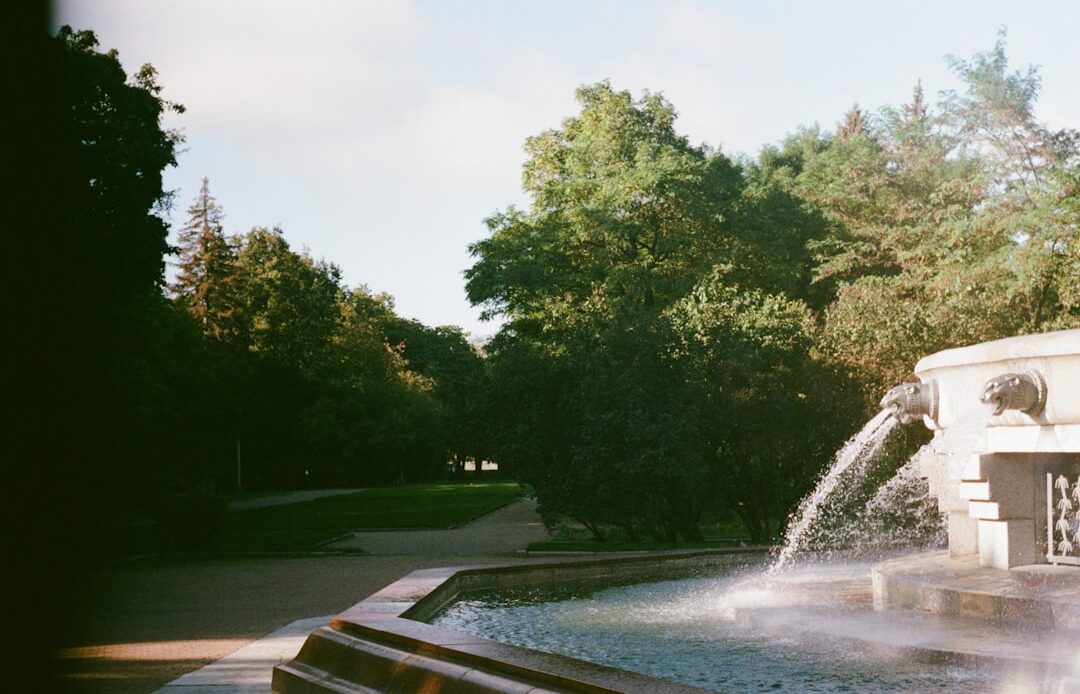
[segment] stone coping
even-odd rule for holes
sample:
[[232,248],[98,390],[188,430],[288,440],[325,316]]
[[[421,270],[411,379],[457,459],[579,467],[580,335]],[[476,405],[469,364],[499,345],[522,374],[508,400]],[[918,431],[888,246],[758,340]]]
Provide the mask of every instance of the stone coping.
[[1046,632],[1058,631],[1070,634],[1073,640],[1080,642],[1080,568],[1064,566],[1036,565],[1018,567],[1008,570],[979,566],[977,554],[951,558],[946,550],[898,558],[879,563],[871,569],[875,606],[907,607],[951,617],[970,618]]
[[1038,334],[1015,336],[968,346],[944,350],[921,358],[914,369],[916,373],[940,368],[976,364],[1069,355],[1080,353],[1080,329],[1071,329]]
[[313,631],[295,660],[274,668],[273,691],[283,694],[330,692],[435,691],[462,694],[504,692],[539,694],[552,691],[565,692],[653,694],[660,691],[676,694],[699,694],[706,690],[562,656],[514,646],[424,623],[462,595],[492,590],[582,582],[604,582],[668,577],[700,567],[732,560],[737,556],[764,551],[760,548],[731,548],[712,550],[650,553],[600,558],[564,558],[559,561],[440,568],[415,571],[334,617],[329,626]]
[[[701,694],[705,690],[636,673],[502,643],[425,623],[453,601],[468,594],[502,589],[590,582],[604,583],[671,578],[705,566],[722,565],[761,548],[637,554],[602,558],[564,558],[560,561],[427,569],[413,572],[343,612],[310,635],[295,660],[274,668],[272,691],[287,694],[324,692],[353,693],[435,691],[445,694],[542,693],[549,692]],[[979,567],[975,557],[950,558],[947,552],[934,552],[887,560],[871,568],[875,605],[914,608],[958,619],[937,644],[918,638],[910,644],[892,643],[893,647],[921,657],[1075,667],[1075,644],[1080,642],[1080,569],[1039,565],[1009,571]],[[881,614],[881,629],[897,618]],[[852,634],[851,638],[866,639],[866,635]]]

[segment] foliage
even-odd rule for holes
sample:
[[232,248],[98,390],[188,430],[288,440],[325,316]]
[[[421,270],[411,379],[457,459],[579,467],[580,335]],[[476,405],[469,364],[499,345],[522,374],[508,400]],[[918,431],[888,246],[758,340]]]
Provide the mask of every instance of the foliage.
[[527,141],[523,181],[532,201],[528,210],[508,209],[488,218],[489,236],[471,247],[477,262],[465,273],[470,300],[509,321],[491,346],[493,448],[499,459],[534,485],[547,521],[573,520],[602,537],[616,527],[628,537],[693,538],[703,508],[717,502],[739,515],[753,538],[769,537],[839,444],[888,387],[906,379],[921,355],[1017,333],[1078,326],[1077,132],[1048,130],[1033,117],[1040,82],[1035,69],[1009,70],[1003,33],[991,51],[948,61],[964,88],[945,92],[935,108],[917,83],[909,103],[872,113],[853,106],[833,133],[807,127],[743,163],[689,143],[674,131],[675,109],[653,93],[638,100],[603,83],[579,89],[580,114]]
[[188,221],[179,231],[179,258],[177,278],[172,288],[179,300],[207,335],[217,340],[228,342],[235,340],[240,329],[240,322],[235,250],[226,240],[222,224],[223,210],[209,191],[209,180],[204,178],[197,198],[188,209]]
[[[1080,134],[1050,129],[1034,117],[1038,71],[1009,69],[1003,33],[991,51],[948,61],[961,84],[931,106],[919,83],[909,103],[872,112],[853,106],[833,132],[805,127],[751,159],[735,161],[677,133],[675,107],[658,93],[635,97],[604,82],[579,89],[579,113],[527,140],[523,183],[530,205],[497,211],[486,220],[488,236],[469,247],[476,262],[465,273],[469,300],[507,322],[481,355],[459,328],[426,326],[397,314],[391,297],[345,286],[337,266],[291,248],[281,228],[226,233],[223,210],[204,181],[172,250],[161,214],[172,198],[161,186],[162,169],[174,163],[180,135],[161,126],[163,113],[183,108],[164,100],[152,66],[127,77],[114,52],[101,53],[93,33],[63,29],[47,46],[57,69],[54,117],[62,121],[46,151],[66,165],[40,180],[56,203],[41,211],[43,236],[56,239],[53,298],[41,278],[26,286],[42,306],[15,313],[26,333],[51,338],[50,354],[18,335],[19,362],[46,367],[37,383],[19,374],[14,391],[30,412],[57,412],[48,434],[22,447],[48,462],[34,468],[42,481],[62,476],[78,518],[100,518],[98,538],[157,507],[170,542],[189,543],[170,520],[214,509],[220,491],[412,482],[438,479],[468,459],[491,459],[534,487],[546,523],[580,525],[599,538],[700,541],[703,517],[738,517],[753,540],[770,539],[842,441],[888,387],[907,378],[918,357],[945,348],[1025,332],[1080,326]],[[178,254],[178,272],[169,296],[164,295],[164,258]]]
[[828,236],[815,246],[819,259],[817,280],[837,283],[836,298],[826,309],[822,349],[861,381],[868,403],[892,384],[907,378],[918,357],[942,349],[1018,333],[1078,325],[1072,295],[1070,260],[1077,232],[1074,200],[1077,138],[1073,131],[1051,132],[1033,117],[1040,82],[1034,68],[1009,72],[1003,33],[993,49],[967,61],[951,57],[949,62],[965,89],[946,91],[936,112],[926,105],[919,85],[910,104],[900,109],[884,108],[871,127],[855,137],[818,136],[817,147],[807,149],[790,187],[832,222]]
[[811,357],[815,335],[812,315],[805,303],[725,283],[715,276],[704,279],[694,291],[672,306],[666,315],[679,339],[672,347],[674,358],[680,363],[683,382],[693,383],[704,449],[712,453],[710,467],[716,481],[714,491],[727,509],[736,512],[755,541],[772,538],[788,512],[807,490],[807,486],[861,413],[849,384],[838,371]]
[[[543,516],[551,525],[569,518],[602,537],[614,526],[631,538],[648,535],[659,540],[701,539],[698,523],[706,506],[719,496],[744,505],[751,532],[764,537],[779,508],[750,491],[755,482],[722,449],[752,450],[750,440],[762,427],[731,425],[746,412],[784,409],[772,401],[788,392],[793,382],[750,375],[789,359],[806,360],[809,340],[783,347],[778,335],[764,340],[784,355],[766,356],[748,335],[746,350],[731,353],[722,370],[705,372],[702,365],[722,363],[709,350],[760,324],[792,320],[804,330],[809,314],[799,297],[808,296],[809,263],[800,206],[760,169],[745,172],[721,154],[694,147],[674,132],[674,108],[660,96],[646,94],[640,101],[603,83],[579,89],[580,115],[528,141],[524,181],[533,201],[529,212],[511,209],[488,219],[491,236],[471,247],[477,262],[466,273],[469,298],[510,320],[490,347],[493,383],[491,401],[499,413],[492,444],[498,459],[535,488]],[[820,451],[804,445],[788,447],[796,467]],[[732,383],[741,374],[751,380]]]
[[[406,338],[394,333],[396,328],[407,323],[395,315],[388,299],[372,297],[366,289],[349,290],[342,285],[338,268],[291,249],[280,229],[256,228],[227,242],[234,255],[231,275],[218,278],[234,301],[227,314],[238,317],[223,343],[232,347],[240,395],[236,413],[238,445],[244,450],[241,475],[247,488],[276,488],[310,484],[323,486],[373,484],[439,478],[448,459],[465,453],[472,444],[464,414],[446,403],[462,386],[455,378],[456,370],[479,367],[479,358],[469,349],[455,353],[431,341],[432,334],[467,345],[459,332],[430,330],[417,324]],[[414,352],[422,369],[409,364]]]
[[[113,525],[154,495],[170,472],[162,460],[171,456],[162,444],[171,439],[179,411],[188,404],[170,400],[169,385],[175,376],[170,349],[184,350],[191,344],[161,295],[167,226],[160,213],[171,197],[162,187],[162,169],[174,164],[179,135],[162,127],[163,114],[183,108],[163,100],[154,69],[147,65],[129,78],[114,51],[99,53],[94,33],[63,28],[46,48],[57,70],[48,95],[60,121],[46,154],[63,165],[50,167],[40,228],[26,230],[27,236],[41,235],[50,242],[48,282],[58,288],[42,288],[31,296],[39,317],[26,326],[48,363],[32,371],[39,380],[32,386],[50,395],[43,405],[50,418],[33,450],[35,458],[43,441],[48,441],[46,476],[73,497],[60,503],[86,531],[108,538]],[[36,363],[38,356],[20,362],[20,370]]]
[[[129,531],[153,519],[165,545],[208,541],[219,494],[230,490],[389,483],[441,479],[451,458],[478,454],[477,419],[463,395],[482,381],[483,365],[458,330],[417,326],[403,336],[390,300],[345,287],[336,266],[291,250],[281,230],[257,228],[241,235],[226,233],[223,210],[205,179],[178,234],[178,248],[169,248],[163,216],[173,196],[162,188],[162,169],[175,163],[180,134],[162,127],[163,114],[184,109],[165,100],[152,66],[127,77],[115,51],[100,52],[94,33],[64,28],[40,48],[54,71],[43,91],[55,126],[40,155],[64,163],[38,178],[49,203],[41,206],[39,225],[26,234],[42,236],[40,256],[51,258],[49,272],[35,279],[34,303],[25,304],[29,339],[16,362],[31,367],[13,390],[33,421],[20,456],[27,459],[33,488],[52,487],[67,513],[44,519],[61,534],[77,526],[89,536],[85,546],[105,551],[127,551]],[[166,296],[164,270],[167,255],[178,255],[176,279]]]

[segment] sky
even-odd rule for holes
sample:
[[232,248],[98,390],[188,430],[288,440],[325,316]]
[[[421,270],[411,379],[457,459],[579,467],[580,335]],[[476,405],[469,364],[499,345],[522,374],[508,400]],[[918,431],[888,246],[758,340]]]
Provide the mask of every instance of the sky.
[[185,114],[168,116],[165,126],[181,129],[187,138],[177,167],[167,170],[164,185],[178,194],[169,222],[178,227],[204,176],[226,214],[227,233],[279,225],[292,246],[339,265],[347,284],[394,295],[398,313],[430,325],[459,325],[479,339],[495,333],[499,322],[482,322],[465,297],[463,271],[472,264],[467,245],[486,236],[485,218],[509,206],[529,206],[520,184],[524,140],[576,114],[575,88],[607,79],[614,88],[663,93],[680,113],[676,128],[692,141],[749,157],[805,124],[833,128],[854,102],[869,110],[905,102],[920,78],[929,97],[958,86],[943,57],[950,54],[965,58],[993,47],[998,29],[1007,26],[1011,66],[1038,65],[1044,84],[1036,115],[1053,127],[1080,127],[1080,51],[1074,31],[1080,24],[1080,2],[924,1],[759,0],[646,2],[595,0],[341,0],[61,0],[55,7],[55,24],[95,30],[103,49],[115,48],[129,74],[147,61],[157,67],[165,98],[185,105]]

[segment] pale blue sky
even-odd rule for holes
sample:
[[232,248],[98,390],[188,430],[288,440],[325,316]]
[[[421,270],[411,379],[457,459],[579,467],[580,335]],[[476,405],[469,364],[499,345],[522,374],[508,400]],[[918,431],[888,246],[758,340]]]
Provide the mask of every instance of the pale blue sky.
[[777,1],[735,2],[435,1],[67,0],[57,6],[57,23],[96,30],[104,48],[116,48],[129,72],[146,61],[158,68],[166,97],[184,104],[188,113],[168,120],[187,134],[186,150],[165,184],[179,193],[171,221],[179,222],[204,175],[226,212],[229,233],[279,224],[294,247],[339,264],[348,283],[394,294],[400,313],[431,325],[456,324],[478,335],[492,334],[498,326],[480,322],[465,298],[461,273],[471,263],[465,246],[486,234],[482,218],[510,204],[526,205],[519,187],[523,140],[575,112],[574,88],[608,78],[617,89],[662,91],[680,111],[679,129],[695,142],[705,142],[731,153],[754,153],[800,126],[817,122],[831,129],[854,101],[869,109],[904,102],[920,77],[929,96],[956,85],[942,58],[951,53],[964,57],[992,47],[998,27],[1007,26],[1012,65],[1039,64],[1044,86],[1037,114],[1054,127],[1080,127],[1079,48],[1080,2]]

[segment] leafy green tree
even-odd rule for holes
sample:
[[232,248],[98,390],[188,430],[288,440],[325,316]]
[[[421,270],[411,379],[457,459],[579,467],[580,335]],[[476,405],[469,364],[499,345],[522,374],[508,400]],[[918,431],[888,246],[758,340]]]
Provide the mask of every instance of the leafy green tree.
[[740,518],[754,540],[767,541],[783,526],[787,512],[802,496],[820,468],[862,413],[851,384],[837,371],[812,357],[816,335],[813,317],[805,303],[777,295],[730,285],[717,276],[704,278],[694,290],[670,308],[665,316],[677,338],[671,343],[671,358],[678,366],[682,382],[694,385],[684,397],[696,403],[697,426],[713,483],[711,490]]
[[431,381],[431,396],[440,404],[443,419],[441,429],[446,447],[445,458],[458,466],[459,472],[463,470],[466,459],[482,460],[485,453],[483,429],[482,401],[486,390],[486,375],[483,360],[461,329],[454,326],[427,327],[416,321],[394,317],[381,322],[381,328],[387,342],[397,350],[411,371]]
[[416,372],[403,355],[401,346],[389,344],[383,329],[385,321],[398,319],[392,309],[392,300],[385,296],[372,296],[364,287],[342,293],[341,324],[333,343],[333,368],[322,375],[316,398],[301,411],[300,420],[304,439],[315,454],[307,464],[314,484],[387,484],[405,479],[411,481],[436,478],[446,462],[444,410],[432,392],[436,381]]
[[[727,326],[753,324],[759,301],[732,301],[744,294],[788,306],[805,318],[812,260],[805,242],[825,233],[824,217],[808,213],[779,179],[792,174],[763,167],[741,168],[722,155],[693,146],[675,132],[673,106],[654,94],[638,100],[603,83],[579,89],[580,115],[565,120],[562,128],[528,139],[524,184],[533,201],[529,212],[510,209],[488,219],[490,237],[471,246],[477,261],[466,273],[469,299],[510,320],[490,346],[497,460],[534,486],[547,522],[570,518],[602,537],[615,527],[631,537],[700,539],[699,521],[707,505],[718,497],[746,507],[741,517],[757,538],[769,535],[784,505],[747,496],[761,476],[731,473],[755,466],[740,454],[754,450],[751,440],[761,429],[731,427],[738,413],[767,410],[788,386],[763,378],[740,386],[706,378],[707,353],[688,334],[696,324],[682,308],[707,280],[716,290],[703,294],[709,311],[733,308]],[[760,346],[748,340],[745,349],[727,352],[733,375],[795,360],[793,353],[766,359]],[[811,467],[806,446],[789,446],[795,466]],[[735,329],[717,339],[723,344],[741,339]]]
[[964,88],[945,92],[939,108],[929,106],[919,83],[907,105],[884,108],[874,116],[852,110],[834,136],[812,129],[800,130],[777,147],[766,148],[748,168],[800,202],[809,219],[823,219],[824,231],[805,237],[817,260],[813,272],[816,289],[805,296],[812,307],[823,310],[824,328],[817,343],[824,355],[860,381],[868,408],[889,385],[906,378],[918,357],[944,348],[1029,331],[1074,324],[1062,297],[1070,296],[1067,277],[1076,222],[1069,204],[1077,138],[1071,131],[1052,132],[1035,120],[1033,106],[1040,85],[1034,69],[1009,71],[1002,34],[994,48],[969,60],[949,59]]
[[247,349],[260,357],[276,364],[297,369],[306,375],[316,375],[328,365],[334,336],[340,326],[342,290],[340,284],[340,270],[335,266],[292,251],[280,229],[256,228],[247,233],[239,242],[236,262],[243,320],[240,339]]
[[472,253],[481,260],[465,273],[470,300],[521,321],[538,318],[546,311],[557,314],[560,306],[582,306],[599,300],[655,312],[665,299],[692,286],[695,273],[711,266],[723,249],[734,243],[724,214],[737,196],[741,181],[737,168],[723,156],[710,157],[674,132],[675,110],[659,95],[647,95],[638,103],[626,92],[616,92],[603,83],[579,89],[582,115],[566,120],[561,128],[528,139],[526,146],[529,157],[524,170],[524,187],[533,199],[531,215],[512,209],[488,219],[491,237],[472,245]]
[[63,83],[57,86],[69,110],[71,147],[57,186],[73,197],[64,205],[71,213],[70,223],[83,231],[73,240],[77,245],[63,250],[80,258],[84,271],[71,280],[100,296],[104,304],[116,299],[124,303],[131,295],[153,293],[163,284],[164,256],[169,249],[166,242],[167,224],[156,214],[171,201],[162,187],[162,170],[174,164],[179,133],[161,128],[161,119],[168,110],[183,112],[183,107],[161,99],[156,70],[146,64],[129,79],[119,63],[117,51],[97,52],[98,42],[92,31],[75,31],[66,26],[61,28],[56,40],[61,48],[61,72]]
[[128,406],[155,402],[157,336],[151,334],[165,307],[160,298],[167,227],[158,212],[169,198],[161,186],[162,169],[174,163],[178,136],[162,127],[161,118],[172,106],[163,99],[152,67],[127,76],[114,52],[100,51],[94,34],[64,28],[54,37],[46,11],[30,22],[19,21],[41,3],[16,3],[5,7],[2,28],[6,75],[4,191],[8,209],[2,272],[5,282],[5,397],[4,458],[0,480],[8,492],[2,511],[5,556],[19,557],[19,569],[9,575],[8,587],[16,596],[5,614],[23,627],[7,649],[9,658],[25,666],[9,678],[7,688],[26,691],[60,689],[52,677],[60,670],[51,659],[85,593],[89,569],[116,545],[118,524],[137,501],[127,494],[138,480],[156,477],[161,469],[156,436],[169,426]]
[[158,438],[169,420],[161,394],[160,333],[167,312],[162,295],[167,226],[160,214],[171,198],[162,187],[162,170],[174,164],[179,135],[162,127],[164,113],[183,109],[162,99],[154,68],[146,64],[129,78],[121,66],[116,51],[100,52],[94,33],[62,27],[50,48],[56,63],[55,104],[65,123],[58,143],[53,143],[59,163],[48,184],[49,197],[55,203],[54,277],[63,277],[63,303],[46,308],[44,315],[65,323],[64,349],[49,363],[49,371],[62,376],[51,408],[56,414],[51,439],[74,442],[76,450],[54,456],[71,464],[59,475],[82,492],[69,505],[109,522],[135,504],[138,488],[160,489],[146,482],[163,474]]

